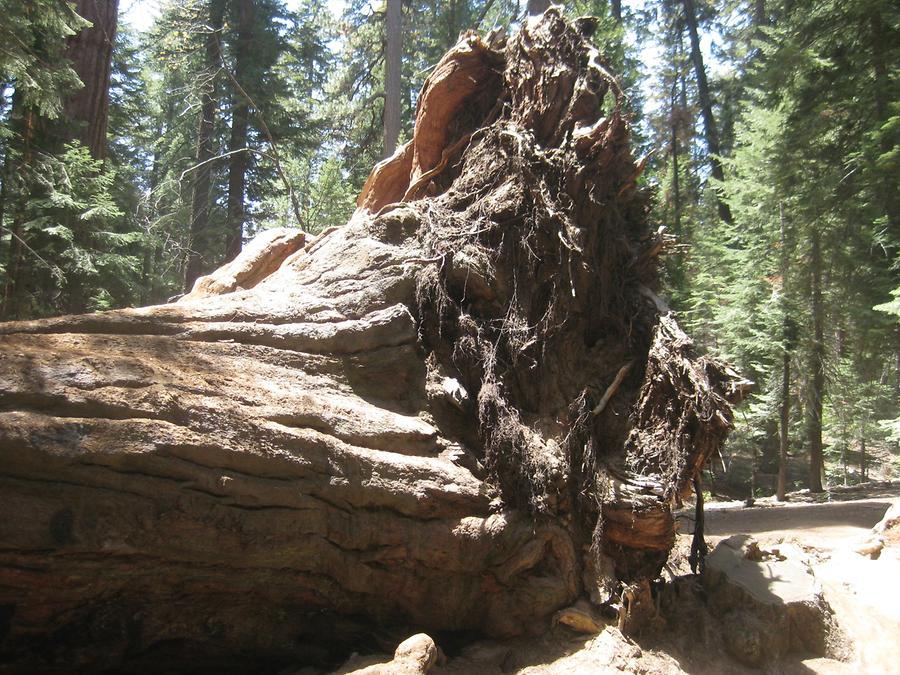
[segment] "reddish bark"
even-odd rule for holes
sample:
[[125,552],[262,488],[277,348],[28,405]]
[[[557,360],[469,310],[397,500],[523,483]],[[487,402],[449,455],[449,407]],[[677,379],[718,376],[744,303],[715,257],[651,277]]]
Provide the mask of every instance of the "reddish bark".
[[106,146],[112,53],[116,35],[118,12],[118,0],[76,0],[76,12],[93,24],[70,39],[67,55],[84,86],[69,97],[64,106],[64,118],[74,124],[74,134],[90,151],[94,158],[103,159],[106,154]]

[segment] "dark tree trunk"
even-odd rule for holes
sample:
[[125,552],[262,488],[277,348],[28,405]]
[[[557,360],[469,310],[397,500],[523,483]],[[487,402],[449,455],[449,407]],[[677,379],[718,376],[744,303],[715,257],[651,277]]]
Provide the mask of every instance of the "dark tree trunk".
[[530,16],[536,16],[541,14],[549,8],[551,4],[550,0],[528,0],[527,5],[527,14]]
[[4,150],[4,158],[2,168],[0,171],[0,241],[1,243],[4,235],[4,227],[6,212],[7,199],[12,168],[11,147],[8,138]]
[[[13,209],[6,277],[0,309],[0,318],[5,319],[17,318],[19,314],[21,296],[23,292],[22,275],[22,264],[24,228],[23,195]],[[11,116],[13,126],[18,129],[17,136],[22,144],[20,148],[22,167],[29,167],[33,159],[34,150],[33,145],[38,116],[31,109],[24,106],[19,95],[14,93]]]
[[[693,0],[682,0],[683,7],[691,45],[691,56],[696,78],[700,105],[704,128],[704,134],[708,150],[712,177],[723,183],[725,179],[722,164],[719,158],[720,150],[719,136],[712,108],[712,104],[704,62],[700,46],[700,41],[696,13]],[[725,222],[729,224],[733,223],[733,218],[729,207],[717,193],[717,205],[720,218]]]
[[810,377],[807,413],[807,430],[810,456],[809,461],[809,488],[811,492],[823,492],[822,474],[824,469],[823,443],[822,438],[823,402],[825,385],[824,362],[825,358],[824,335],[824,311],[822,295],[822,273],[821,236],[818,230],[814,230],[812,235],[810,301],[813,326],[813,339],[810,355]]
[[867,478],[868,465],[867,460],[866,438],[864,432],[860,439],[860,475],[861,481],[865,482]]
[[681,236],[681,193],[680,188],[679,165],[678,122],[676,98],[677,94],[677,77],[672,84],[670,100],[670,118],[671,140],[673,205],[674,215],[674,228],[676,236]]
[[76,10],[79,15],[92,22],[93,26],[82,30],[79,34],[70,39],[67,51],[67,55],[84,86],[69,97],[64,106],[64,119],[72,125],[70,132],[88,148],[95,159],[104,159],[106,152],[107,130],[112,54],[117,29],[118,9],[118,0],[76,0]]
[[17,212],[13,216],[10,232],[10,244],[8,256],[8,262],[2,309],[0,317],[5,320],[19,317],[20,299],[22,291],[21,267],[23,250],[22,244],[23,230],[23,219],[21,214]]
[[[235,91],[229,145],[229,160],[227,214],[225,245],[225,261],[232,261],[242,250],[245,216],[246,175],[250,162],[248,143],[248,135],[250,111],[250,102],[242,91]],[[252,53],[255,15],[255,0],[238,0],[239,23],[235,54],[234,76],[241,88],[248,86],[247,75],[250,69],[249,61],[253,58]]]
[[786,481],[789,443],[791,358],[794,337],[787,299],[788,287],[788,259],[786,228],[783,206],[779,204],[781,251],[782,298],[781,302],[782,324],[782,374],[779,437],[779,455],[776,500],[781,501],[786,500]]
[[209,0],[208,6],[210,31],[205,40],[205,80],[202,94],[197,143],[195,158],[197,167],[194,172],[194,182],[192,200],[190,237],[185,268],[184,291],[189,292],[197,278],[204,272],[203,265],[204,254],[208,255],[210,243],[209,238],[210,193],[213,150],[213,140],[216,112],[219,102],[216,93],[217,72],[221,65],[221,32],[224,20],[225,0]]
[[401,125],[401,84],[402,20],[402,0],[387,0],[386,8],[385,43],[385,95],[383,128],[384,144],[383,155],[386,159],[395,153]]
[[620,23],[622,22],[622,7],[621,0],[611,0],[611,7],[612,15],[617,22]]
[[457,41],[459,32],[458,19],[459,8],[458,4],[458,0],[448,0],[448,10],[446,14],[446,43],[444,48],[448,49],[454,45]]

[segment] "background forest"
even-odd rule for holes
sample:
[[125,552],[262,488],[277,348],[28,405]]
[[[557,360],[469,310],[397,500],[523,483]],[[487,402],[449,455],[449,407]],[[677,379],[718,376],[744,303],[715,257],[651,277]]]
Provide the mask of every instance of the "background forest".
[[[643,181],[655,195],[650,219],[675,238],[666,258],[665,291],[701,348],[723,356],[757,384],[717,468],[716,490],[742,497],[896,476],[900,468],[900,307],[898,199],[900,164],[900,5],[888,0],[649,0],[565,2],[567,12],[601,17],[595,39],[629,94],[635,144],[649,158]],[[510,29],[546,4],[505,0],[384,1],[168,0],[148,31],[132,31],[115,0],[0,0],[0,179],[0,319],[11,320],[163,302],[190,289],[195,279],[234,257],[258,230],[277,226],[300,227],[312,233],[345,222],[371,166],[410,136],[418,91],[431,68],[464,30]]]

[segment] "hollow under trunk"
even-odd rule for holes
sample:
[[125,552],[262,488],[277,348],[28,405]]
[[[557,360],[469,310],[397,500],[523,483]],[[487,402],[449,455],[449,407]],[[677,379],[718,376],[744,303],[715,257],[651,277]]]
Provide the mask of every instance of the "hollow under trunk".
[[1,325],[0,491],[9,517],[0,520],[0,657],[23,667],[115,667],[236,671],[334,660],[387,626],[508,636],[532,630],[582,593],[603,604],[619,596],[621,585],[656,577],[674,540],[673,508],[726,435],[742,384],[734,372],[694,351],[655,291],[661,239],[650,232],[618,86],[586,39],[592,21],[567,22],[554,7],[507,41],[468,36],[445,56],[422,88],[413,140],[374,168],[351,221],[312,240],[288,233],[272,233],[176,304]]

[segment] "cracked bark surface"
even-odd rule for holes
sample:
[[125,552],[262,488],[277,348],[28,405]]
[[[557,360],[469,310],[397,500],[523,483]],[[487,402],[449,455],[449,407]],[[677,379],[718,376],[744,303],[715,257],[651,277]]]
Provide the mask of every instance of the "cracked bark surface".
[[645,196],[634,186],[641,169],[631,156],[619,88],[587,41],[591,21],[568,22],[553,8],[510,39],[467,37],[447,54],[423,87],[413,140],[372,171],[352,221],[312,240],[282,232],[256,244],[176,304],[0,325],[0,493],[8,517],[0,519],[0,670],[87,668],[256,671],[300,663],[333,663],[387,626],[508,636],[535,629],[583,592],[601,604],[617,597],[622,585],[658,575],[673,540],[672,510],[696,473],[724,439],[741,386],[735,373],[697,355],[654,293],[660,238],[647,231]]

